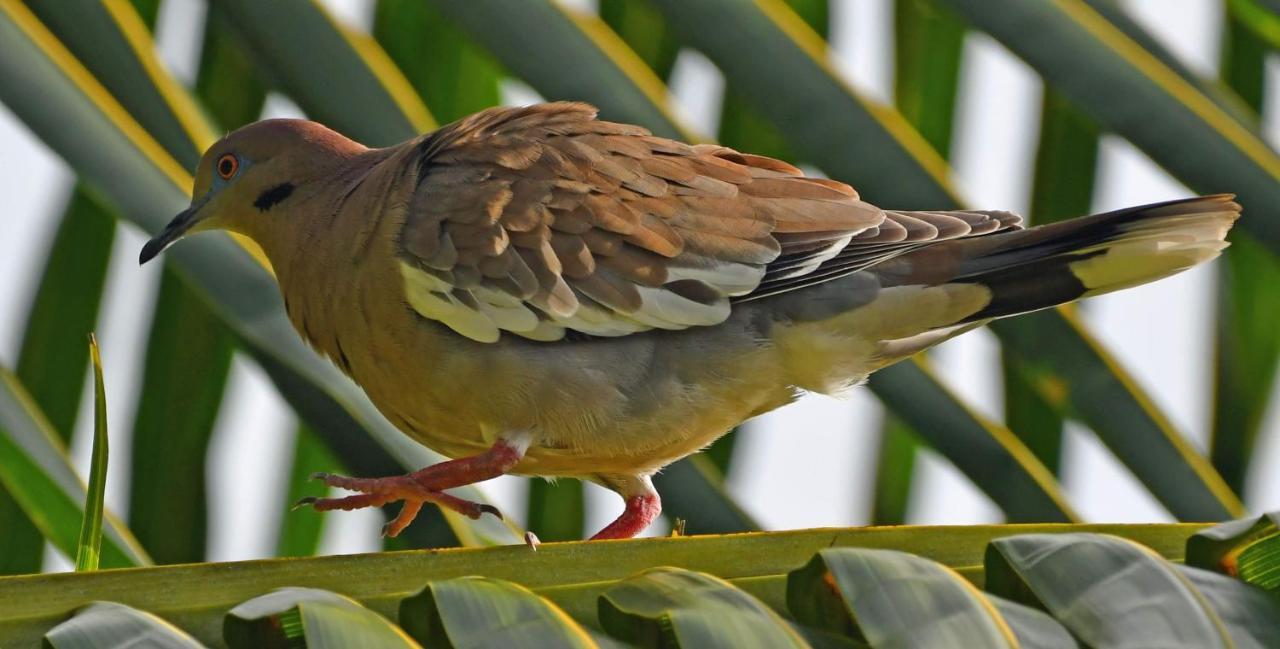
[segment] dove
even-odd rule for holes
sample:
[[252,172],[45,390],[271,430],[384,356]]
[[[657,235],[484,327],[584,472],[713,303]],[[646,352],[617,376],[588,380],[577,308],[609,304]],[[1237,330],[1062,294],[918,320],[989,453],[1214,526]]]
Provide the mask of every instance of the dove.
[[142,249],[144,264],[182,236],[213,229],[240,233],[260,245],[274,270],[288,317],[303,338],[363,388],[374,405],[406,436],[452,459],[399,477],[320,476],[324,483],[354,494],[307,500],[318,511],[404,503],[383,531],[394,537],[429,503],[475,518],[498,510],[451,495],[447,490],[507,474],[576,478],[600,484],[622,496],[625,510],[594,539],[629,538],[643,531],[662,511],[651,477],[665,466],[705,447],[744,420],[792,402],[806,391],[840,395],[879,369],[989,322],[1156,280],[1215,258],[1241,208],[1227,195],[1192,197],[1028,228],[1010,211],[902,211],[873,206],[842,181],[807,176],[792,164],[712,144],[691,145],[656,136],[638,126],[602,121],[589,104],[560,102],[486,110],[396,146],[371,149],[310,120],[274,119],[249,124],[211,145],[196,168],[192,203]]

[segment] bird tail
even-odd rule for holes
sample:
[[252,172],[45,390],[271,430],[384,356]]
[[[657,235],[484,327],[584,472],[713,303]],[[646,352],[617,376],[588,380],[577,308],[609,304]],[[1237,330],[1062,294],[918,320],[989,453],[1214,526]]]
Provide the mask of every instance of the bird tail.
[[1033,311],[1150,282],[1171,275],[1214,258],[1229,245],[1224,238],[1241,211],[1231,195],[1214,195],[1145,205],[1031,228],[941,244],[951,250],[921,250],[930,254],[943,253],[959,263],[948,282],[981,284],[991,291],[991,300],[981,309],[964,319],[968,323]]
[[[778,328],[773,337],[786,361],[788,382],[808,390],[835,395],[866,377],[867,373],[930,347],[996,318],[1034,311],[1157,280],[1216,257],[1228,244],[1223,240],[1241,210],[1229,195],[1216,195],[1147,205],[1020,230],[1011,230],[930,244],[867,268],[874,279],[875,297],[833,311],[826,305],[840,301],[804,295],[802,305],[825,315],[801,317],[805,310],[791,305],[787,326]],[[860,274],[834,287],[857,296]],[[870,360],[866,354],[865,340],[877,341]]]

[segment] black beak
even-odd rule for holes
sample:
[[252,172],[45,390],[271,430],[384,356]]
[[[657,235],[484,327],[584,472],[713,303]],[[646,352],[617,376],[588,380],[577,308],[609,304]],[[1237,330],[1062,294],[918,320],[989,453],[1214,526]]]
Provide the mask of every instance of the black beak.
[[171,244],[180,238],[187,232],[196,221],[196,214],[203,205],[204,200],[177,214],[165,227],[160,233],[146,243],[142,249],[139,258],[140,265],[144,264],[154,258]]

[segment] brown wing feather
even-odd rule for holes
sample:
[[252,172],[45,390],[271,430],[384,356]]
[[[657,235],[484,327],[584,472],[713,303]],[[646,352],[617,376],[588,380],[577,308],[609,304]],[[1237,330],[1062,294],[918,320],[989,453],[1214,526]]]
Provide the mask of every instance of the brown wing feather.
[[595,120],[595,109],[582,103],[553,103],[520,108],[497,108],[478,113],[404,146],[413,148],[399,158],[414,183],[398,245],[409,301],[421,314],[476,340],[496,341],[504,330],[540,340],[557,339],[567,328],[595,335],[621,335],[653,328],[675,329],[716,324],[728,316],[731,298],[746,297],[765,287],[777,288],[824,266],[859,259],[850,249],[879,250],[886,241],[917,242],[988,227],[983,219],[934,213],[890,215],[860,200],[852,188],[836,181],[809,178],[787,163],[712,145],[689,145],[653,136],[640,127]]

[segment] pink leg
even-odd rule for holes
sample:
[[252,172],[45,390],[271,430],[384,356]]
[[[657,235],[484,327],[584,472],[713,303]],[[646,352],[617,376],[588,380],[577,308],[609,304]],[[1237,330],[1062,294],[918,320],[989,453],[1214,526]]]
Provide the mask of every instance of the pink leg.
[[430,502],[455,511],[474,519],[487,512],[502,517],[497,509],[490,505],[471,502],[443,492],[444,489],[467,485],[493,478],[508,472],[524,457],[525,444],[499,440],[491,449],[480,455],[443,462],[406,475],[377,478],[354,478],[320,472],[312,476],[330,486],[361,492],[352,496],[336,498],[304,498],[297,505],[311,505],[318,511],[340,509],[347,510],[380,505],[396,501],[405,501],[398,515],[384,527],[384,534],[394,537],[412,522],[424,503]]
[[617,539],[632,538],[648,527],[661,511],[660,499],[648,476],[640,477],[628,477],[606,476],[604,482],[625,498],[625,511],[615,520],[593,536],[590,540]]

